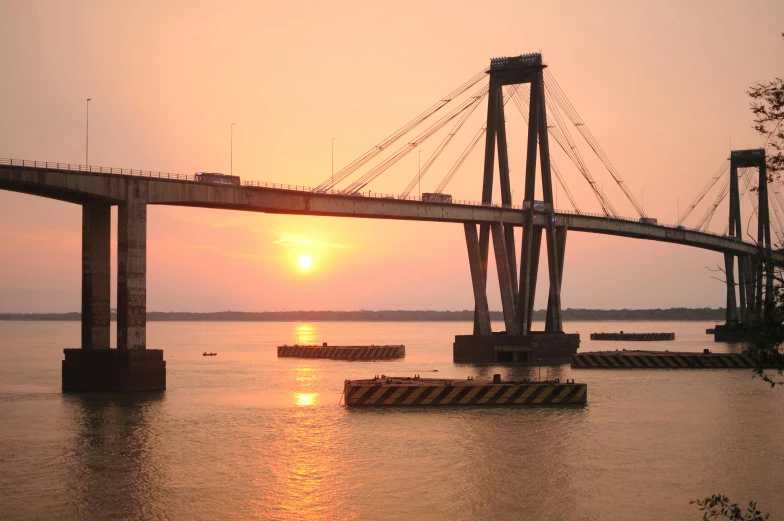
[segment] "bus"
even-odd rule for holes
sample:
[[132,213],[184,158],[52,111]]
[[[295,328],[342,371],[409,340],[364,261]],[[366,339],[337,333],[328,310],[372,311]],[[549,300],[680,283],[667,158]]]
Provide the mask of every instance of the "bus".
[[421,198],[422,202],[441,203],[452,204],[452,196],[448,194],[436,193],[422,193]]
[[194,179],[198,182],[227,185],[240,185],[240,177],[238,176],[228,175],[219,173],[197,172]]

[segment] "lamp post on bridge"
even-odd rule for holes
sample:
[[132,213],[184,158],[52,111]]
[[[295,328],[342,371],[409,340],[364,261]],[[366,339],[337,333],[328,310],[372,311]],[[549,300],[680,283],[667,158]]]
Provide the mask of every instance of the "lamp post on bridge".
[[231,123],[230,127],[231,133],[230,154],[230,175],[233,175],[233,126],[237,124],[235,123]]
[[421,155],[422,151],[421,150],[417,152],[419,157],[418,164],[418,184],[419,198],[421,202]]
[[332,136],[331,141],[332,141],[331,154],[331,165],[332,179],[332,183],[331,190],[335,189],[334,188],[334,142],[336,138]]
[[86,137],[85,160],[85,165],[89,165],[89,103],[91,100],[91,98],[86,98]]

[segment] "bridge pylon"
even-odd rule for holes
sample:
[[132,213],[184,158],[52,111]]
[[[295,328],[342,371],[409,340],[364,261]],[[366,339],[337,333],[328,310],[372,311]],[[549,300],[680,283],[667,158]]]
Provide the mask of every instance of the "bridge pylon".
[[[743,240],[738,169],[747,167],[758,168],[757,241],[758,255],[737,254],[728,251],[724,253],[727,296],[725,326],[716,328],[716,340],[744,340],[753,336],[756,323],[764,312],[765,306],[771,303],[773,295],[773,270],[768,263],[772,250],[765,150],[759,149],[730,151],[730,195],[728,235],[739,241]],[[737,259],[737,278],[736,275],[736,257]]]
[[[566,228],[556,230],[543,73],[545,66],[539,53],[511,57],[493,58],[489,70],[489,84],[482,194],[482,204],[491,206],[495,173],[495,154],[497,149],[500,189],[502,206],[512,206],[512,200],[503,95],[503,86],[515,88],[521,84],[530,84],[530,99],[523,207],[527,211],[524,216],[519,274],[518,278],[514,227],[509,223],[480,224],[477,236],[476,224],[466,223],[465,228],[475,301],[474,334],[455,338],[455,361],[531,361],[541,357],[566,356],[579,346],[579,335],[563,335],[560,294],[566,239]],[[492,333],[487,303],[486,287],[489,246],[492,237],[500,288],[503,314],[506,329],[504,333]],[[547,251],[549,282],[548,305],[544,332],[537,332],[535,339],[531,329],[542,238],[543,233]],[[539,156],[543,201],[535,201],[537,174],[537,150]],[[534,221],[535,206],[538,213],[545,213],[544,225],[536,225]],[[512,351],[499,351],[499,345]]]

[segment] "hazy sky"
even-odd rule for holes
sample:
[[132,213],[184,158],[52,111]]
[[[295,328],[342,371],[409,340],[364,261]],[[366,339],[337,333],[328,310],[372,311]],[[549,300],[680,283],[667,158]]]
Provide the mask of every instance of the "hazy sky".
[[[382,4],[375,2],[170,1],[104,2],[0,0],[0,157],[81,163],[85,153],[85,99],[90,101],[90,164],[185,173],[230,170],[230,124],[234,121],[234,173],[248,180],[316,185],[330,176],[331,138],[335,137],[335,167],[339,169],[490,63],[490,57],[538,51],[649,215],[674,223],[679,203],[682,212],[733,148],[758,148],[745,91],[751,84],[784,74],[784,3],[779,1],[537,2],[400,1]],[[461,225],[272,215],[197,209],[150,207],[148,229],[148,310],[465,309],[473,306],[464,235]],[[673,245],[571,232],[568,238],[562,301],[564,307],[622,308],[724,305],[724,289],[709,270],[723,262],[719,254]],[[80,303],[80,206],[0,191],[0,311],[77,311]],[[458,199],[480,199],[482,150],[475,151],[446,190]],[[523,192],[524,136],[517,112],[507,107],[510,158],[517,205]],[[400,193],[417,171],[417,153],[412,153],[369,187],[377,192]],[[599,212],[586,183],[567,161],[556,159],[582,210]],[[592,171],[622,215],[635,216],[632,208],[597,162]],[[452,164],[447,156],[422,180],[422,191],[432,191]],[[495,269],[491,266],[489,289],[491,308],[500,309]],[[463,133],[466,140],[476,131],[486,110],[482,105]],[[713,231],[721,232],[726,225],[726,202],[716,214]],[[295,262],[302,253],[313,256],[313,268],[304,273]],[[537,308],[545,306],[546,272],[541,272]],[[423,161],[441,138],[423,144]],[[570,208],[561,193],[558,207]],[[699,208],[686,225],[697,223]]]

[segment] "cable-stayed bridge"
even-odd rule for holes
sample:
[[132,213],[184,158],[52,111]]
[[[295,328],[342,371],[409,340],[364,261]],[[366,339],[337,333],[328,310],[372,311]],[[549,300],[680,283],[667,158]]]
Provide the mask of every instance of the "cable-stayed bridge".
[[[63,368],[63,389],[151,389],[165,387],[165,363],[160,350],[146,350],[146,205],[170,205],[302,215],[429,221],[463,223],[475,303],[474,335],[456,336],[454,355],[457,362],[526,361],[564,357],[577,349],[580,337],[563,333],[560,290],[564,273],[567,231],[589,232],[674,243],[723,253],[727,277],[727,324],[753,324],[763,303],[772,295],[772,273],[764,270],[765,260],[779,257],[772,250],[771,227],[780,241],[784,203],[778,183],[768,190],[764,150],[734,151],[674,225],[663,225],[647,214],[543,62],[540,54],[492,59],[490,65],[316,187],[250,182],[241,183],[234,176],[193,176],[92,166],[18,160],[0,160],[0,188],[83,205],[82,349],[67,350]],[[399,195],[374,193],[371,185],[407,155],[435,136],[441,140]],[[524,193],[518,205],[513,199],[510,170],[506,110],[510,100],[526,125]],[[418,198],[411,195],[460,134],[485,99],[487,116],[455,155],[435,189]],[[481,194],[475,202],[455,200],[444,191],[459,172],[466,177],[466,161],[484,138]],[[110,208],[118,205],[117,350],[109,350],[109,266]],[[600,211],[591,213],[582,209],[550,152],[550,137],[587,186]],[[575,130],[637,216],[624,218],[608,197],[571,133]],[[548,307],[544,332],[531,331],[533,308],[543,236],[548,263]],[[491,237],[506,331],[492,332],[486,290]],[[756,239],[744,232],[739,203],[744,196],[751,198],[757,224]],[[723,231],[709,230],[715,212],[729,196],[729,222]],[[716,187],[720,189],[694,228],[684,223]],[[558,211],[553,203],[556,186],[567,196],[571,210]],[[522,245],[515,244],[515,228],[522,228]],[[768,217],[772,206],[775,220]]]

